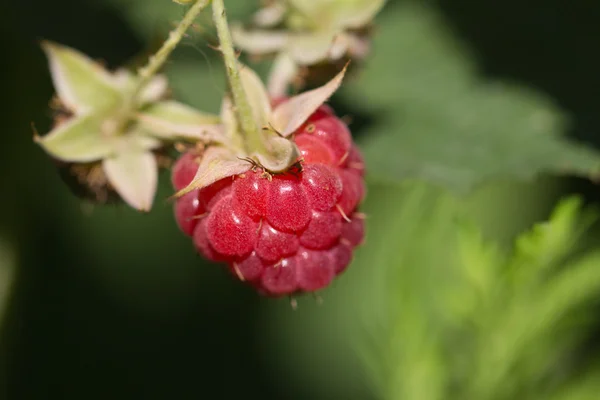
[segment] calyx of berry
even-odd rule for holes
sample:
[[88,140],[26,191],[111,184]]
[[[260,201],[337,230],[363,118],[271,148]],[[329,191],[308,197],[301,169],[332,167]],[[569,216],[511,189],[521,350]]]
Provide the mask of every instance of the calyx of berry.
[[45,41],[42,46],[49,60],[51,76],[57,93],[56,105],[67,116],[57,120],[53,129],[42,137],[36,135],[35,140],[45,151],[58,160],[71,163],[100,163],[109,182],[116,191],[130,206],[141,211],[150,211],[156,191],[158,170],[153,151],[163,146],[165,141],[184,140],[208,140],[219,142],[223,137],[219,117],[199,112],[188,106],[171,100],[164,100],[167,89],[167,79],[163,76],[155,76],[139,90],[137,76],[125,69],[119,69],[112,72],[75,49]]
[[[227,144],[216,144],[208,146],[203,155],[196,175],[190,184],[175,194],[176,198],[194,190],[203,188],[221,179],[244,173],[257,165],[269,173],[284,172],[299,161],[300,154],[294,142],[289,138],[319,107],[325,103],[340,86],[346,71],[346,67],[326,84],[320,87],[292,97],[274,107],[263,83],[256,73],[247,66],[240,66],[240,77],[251,106],[253,118],[260,137],[259,143],[247,143],[254,138],[249,138],[241,133],[231,99],[227,96],[222,103],[221,118],[223,125],[223,135]],[[271,157],[265,157],[261,150],[265,148]],[[274,154],[279,157],[273,159]]]

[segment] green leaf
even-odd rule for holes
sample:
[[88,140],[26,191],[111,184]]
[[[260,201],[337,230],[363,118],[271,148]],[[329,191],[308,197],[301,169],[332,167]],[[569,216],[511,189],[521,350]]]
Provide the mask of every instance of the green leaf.
[[445,297],[445,302],[448,312],[446,318],[451,324],[470,324],[477,323],[477,312],[482,305],[489,306],[489,301],[486,297],[498,289],[496,278],[502,273],[507,257],[496,243],[489,243],[485,241],[479,227],[474,224],[463,221],[457,232],[458,255],[460,260],[457,264],[457,274],[462,281],[450,286],[442,293]]
[[113,76],[101,65],[77,50],[51,42],[43,42],[42,46],[48,57],[52,79],[60,100],[73,112],[79,112],[94,109],[104,109],[114,107],[122,101],[123,97]]
[[359,320],[372,338],[358,347],[362,358],[369,367],[366,371],[375,383],[383,399],[406,399],[439,400],[443,399],[448,378],[447,361],[444,357],[444,331],[440,329],[441,315],[440,304],[445,303],[441,297],[445,287],[453,282],[452,275],[456,262],[454,251],[456,244],[456,219],[461,213],[459,205],[451,196],[429,185],[421,183],[410,183],[394,189],[381,185],[370,185],[366,211],[369,224],[366,246],[358,252],[352,267],[356,273],[361,273],[362,279],[356,279],[357,286],[353,288],[355,293],[360,290],[369,294],[368,299],[362,295],[358,303]]
[[[513,255],[497,243],[485,239],[477,226],[464,219],[470,206],[426,184],[410,184],[394,190],[371,185],[366,211],[370,221],[366,248],[359,251],[352,270],[361,275],[355,278],[356,286],[347,290],[350,294],[362,289],[369,297],[360,296],[359,319],[370,334],[359,350],[365,365],[383,399],[436,399],[459,398],[485,400],[527,398],[526,393],[541,393],[558,373],[563,376],[555,385],[560,388],[570,382],[568,372],[559,363],[582,341],[586,323],[600,294],[600,252],[577,256],[577,243],[590,223],[589,214],[582,212],[580,200],[571,198],[561,202],[548,221],[525,233],[522,237],[540,236],[540,226],[544,226],[544,240],[536,240],[537,247],[528,251],[527,262],[520,263],[520,268],[529,270],[536,285],[526,280],[515,280],[509,267],[522,257],[519,245]],[[345,306],[352,308],[354,304],[345,297]],[[540,265],[554,265],[552,269]]]
[[585,215],[581,213],[582,200],[576,197],[572,197],[561,202],[557,207],[548,221],[537,224],[528,232],[520,236],[515,242],[515,253],[509,266],[508,271],[518,283],[525,286],[536,278],[544,278],[547,270],[564,262],[565,257],[572,253],[583,234],[597,218],[595,213],[588,211]]
[[498,303],[496,314],[485,336],[481,337],[481,342],[479,369],[473,376],[475,398],[486,398],[493,393],[497,395],[503,393],[505,398],[513,398],[520,385],[535,386],[536,378],[552,376],[552,361],[565,357],[573,346],[573,342],[581,339],[583,323],[576,324],[571,321],[586,308],[591,312],[590,307],[598,298],[600,291],[600,252],[587,256],[575,263],[566,266],[564,271],[552,279],[542,288],[531,292],[527,297],[505,299],[503,311]]
[[580,378],[576,379],[571,383],[556,391],[549,394],[544,400],[596,400],[600,391],[600,368],[596,366],[595,370],[586,374]]
[[579,306],[589,305],[599,297],[600,289],[600,252],[594,252],[573,263],[566,265],[563,271],[556,275],[546,284],[537,297],[537,302],[532,304],[532,312],[527,314],[527,331],[519,339],[526,343],[528,337],[532,338],[532,342],[537,337],[551,331],[570,311]]
[[[481,270],[476,276],[485,275],[486,279],[472,279],[472,268],[463,269],[463,285],[454,285],[452,294],[461,297],[461,302],[470,325],[457,326],[466,354],[470,354],[467,364],[472,365],[472,371],[463,371],[462,379],[469,378],[464,397],[482,399],[513,399],[528,391],[539,392],[538,382],[552,379],[555,363],[561,361],[582,338],[584,316],[589,315],[600,291],[600,253],[594,252],[577,257],[577,244],[590,224],[590,214],[582,213],[579,198],[569,198],[559,204],[549,220],[536,226],[518,238],[512,258],[500,264],[504,257],[479,258]],[[494,248],[471,235],[471,239],[463,247],[461,263],[465,264],[476,255]]]
[[[489,81],[478,77],[474,60],[471,54],[457,42],[442,20],[429,5],[415,2],[403,2],[389,6],[379,19],[373,51],[360,78],[349,85],[343,93],[345,97],[360,102],[361,107],[381,113],[380,121],[365,133],[362,142],[369,170],[374,177],[385,181],[396,182],[408,179],[420,179],[446,186],[454,190],[463,191],[492,178],[530,179],[544,172],[576,174],[582,176],[591,176],[600,172],[600,156],[597,152],[569,141],[561,136],[567,127],[567,118],[548,98],[524,87]],[[389,54],[399,55],[392,59]]]

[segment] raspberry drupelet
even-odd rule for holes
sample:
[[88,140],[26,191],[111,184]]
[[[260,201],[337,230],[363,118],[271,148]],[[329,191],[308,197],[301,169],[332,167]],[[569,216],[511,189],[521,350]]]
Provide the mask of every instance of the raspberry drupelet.
[[[294,140],[301,153],[301,168],[282,174],[270,174],[257,167],[243,174],[225,178],[202,189],[197,189],[179,198],[175,205],[176,220],[181,230],[193,238],[194,245],[201,254],[213,261],[226,263],[234,276],[250,284],[263,294],[274,297],[314,291],[327,287],[337,275],[341,274],[351,262],[353,249],[362,243],[364,236],[364,219],[357,209],[365,195],[363,159],[359,150],[353,143],[351,135],[346,124],[337,117],[329,106],[323,105],[294,133]],[[198,168],[199,156],[192,151],[183,154],[173,167],[172,182],[175,189],[180,190],[191,182]]]

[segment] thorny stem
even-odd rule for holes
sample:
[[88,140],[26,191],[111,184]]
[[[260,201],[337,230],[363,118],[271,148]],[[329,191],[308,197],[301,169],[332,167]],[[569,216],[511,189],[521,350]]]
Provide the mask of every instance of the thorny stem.
[[132,95],[133,102],[135,102],[139,94],[152,78],[160,69],[165,63],[170,55],[184,37],[185,33],[192,24],[201,11],[208,6],[210,0],[196,0],[194,4],[189,8],[184,17],[173,31],[171,31],[167,39],[155,54],[151,56],[147,64],[143,67],[139,69],[138,74],[139,78]]
[[230,88],[232,94],[235,111],[242,131],[245,137],[246,150],[250,153],[257,152],[264,154],[268,154],[263,141],[262,133],[255,122],[251,106],[248,101],[241,79],[237,60],[228,24],[223,0],[212,0],[213,18],[216,27],[219,40],[220,49],[223,55]]
[[166,62],[179,43],[183,38],[187,30],[192,24],[201,11],[209,4],[210,0],[196,0],[194,4],[189,8],[184,17],[179,23],[175,29],[170,32],[169,36],[158,51],[150,57],[148,63],[143,67],[138,70],[138,78],[135,86],[131,94],[126,100],[124,108],[123,117],[118,120],[115,131],[121,133],[126,132],[126,128],[130,121],[131,116],[138,105],[138,98],[141,92]]

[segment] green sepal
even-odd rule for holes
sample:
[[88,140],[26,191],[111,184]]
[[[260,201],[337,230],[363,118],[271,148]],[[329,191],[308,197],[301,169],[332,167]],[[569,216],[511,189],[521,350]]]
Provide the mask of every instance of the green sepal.
[[241,174],[251,169],[253,165],[248,160],[242,159],[235,155],[227,148],[216,146],[211,146],[202,155],[200,164],[197,173],[190,184],[175,194],[174,197],[180,197],[194,190],[203,188],[219,180]]
[[89,162],[101,159],[114,153],[114,137],[102,135],[103,124],[106,124],[105,119],[97,115],[84,115],[82,116],[74,117],[59,125],[46,135],[42,137],[36,136],[33,138],[45,151],[57,159],[68,162]]
[[140,111],[137,116],[138,120],[143,127],[152,133],[152,135],[162,139],[172,140],[180,138],[209,141],[214,142],[223,143],[225,138],[223,134],[223,130],[220,124],[220,118],[215,115],[200,112],[193,108],[184,104],[174,101],[162,101],[164,102],[154,103]]
[[52,79],[58,95],[62,103],[72,111],[77,113],[88,110],[109,109],[123,102],[123,96],[114,77],[100,64],[94,61],[79,51],[56,43],[45,41],[41,44],[48,57]]
[[134,208],[140,211],[150,211],[152,206],[157,187],[158,177],[158,169],[155,155],[149,151],[144,151],[140,149],[133,148],[127,151],[123,151],[113,156],[103,160],[103,168],[109,182],[125,202]]

